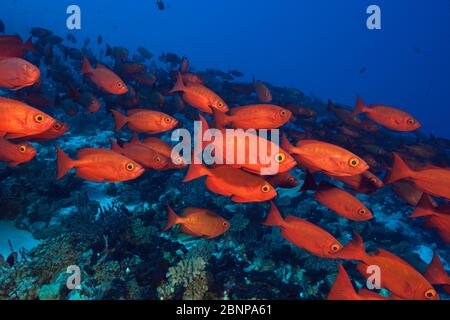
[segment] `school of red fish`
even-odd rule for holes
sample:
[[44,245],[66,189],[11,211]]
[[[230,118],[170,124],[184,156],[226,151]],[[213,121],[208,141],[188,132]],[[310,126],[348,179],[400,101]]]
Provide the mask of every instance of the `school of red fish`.
[[[128,130],[134,134],[129,142],[111,140],[111,149],[86,148],[71,157],[54,142],[57,157],[57,179],[61,179],[73,169],[78,178],[94,182],[126,182],[141,177],[145,170],[187,170],[183,183],[204,177],[206,188],[213,193],[230,198],[237,203],[270,202],[270,209],[263,225],[281,229],[281,236],[294,245],[320,258],[359,261],[357,268],[364,277],[368,266],[375,265],[381,269],[381,286],[390,292],[389,298],[363,288],[358,293],[354,288],[346,271],[341,264],[338,275],[327,298],[340,300],[418,299],[419,300],[436,300],[440,298],[434,285],[450,294],[450,280],[437,254],[423,275],[401,257],[380,248],[376,253],[366,253],[363,240],[356,232],[352,241],[344,246],[331,234],[321,227],[291,214],[283,216],[274,202],[277,196],[277,188],[295,188],[301,183],[288,172],[297,166],[307,174],[301,192],[312,191],[317,202],[349,220],[365,223],[374,218],[373,212],[353,194],[371,194],[389,183],[396,193],[416,208],[411,217],[425,219],[426,227],[435,230],[443,242],[450,243],[450,167],[431,164],[423,165],[412,157],[405,157],[405,149],[391,154],[369,139],[360,145],[365,150],[360,156],[335,143],[321,140],[331,133],[322,130],[307,130],[304,133],[292,129],[298,118],[314,118],[314,111],[298,104],[277,101],[267,84],[256,80],[251,85],[228,83],[230,92],[250,95],[254,92],[256,101],[251,105],[236,105],[232,98],[223,98],[206,84],[202,76],[191,71],[187,57],[180,61],[180,68],[172,74],[171,86],[146,71],[146,64],[130,59],[126,48],[108,48],[107,54],[116,61],[113,68],[84,53],[61,45],[62,39],[41,28],[32,28],[32,37],[25,42],[19,36],[0,36],[0,88],[8,92],[8,97],[0,97],[0,161],[7,162],[11,168],[31,161],[36,156],[36,150],[30,142],[55,140],[69,131],[69,126],[50,115],[51,98],[40,90],[47,81],[64,84],[68,94],[55,100],[68,116],[76,116],[80,105],[86,109],[86,113],[97,113],[112,97],[115,99],[116,108],[107,108],[115,122],[115,131]],[[226,129],[283,129],[279,152],[269,159],[269,163],[244,163],[239,165],[188,165],[182,157],[171,159],[172,145],[154,136],[178,128],[182,122],[171,114],[201,121],[204,128]],[[413,132],[421,127],[420,122],[407,112],[387,105],[367,104],[359,96],[353,111],[335,106],[330,100],[328,108],[342,124],[335,129],[336,139],[356,139],[378,131],[381,127],[398,132]],[[185,208],[181,214],[167,207],[168,220],[164,232],[180,224],[180,231],[195,237],[211,239],[222,235],[230,228],[230,223],[216,213],[205,208]],[[84,81],[81,87],[67,80],[65,70],[54,59],[58,47],[64,56],[78,63],[76,71]],[[244,152],[247,160],[251,149],[247,142],[243,150],[235,148],[234,141],[224,141],[222,147],[215,151],[221,157],[230,153],[237,157],[239,152]],[[425,155],[434,150],[426,145],[405,146],[408,155]],[[136,88],[153,88],[152,107],[140,106],[141,97],[147,95]],[[380,165],[372,155],[377,154],[388,160],[382,166],[388,170],[383,182],[379,177]],[[262,169],[275,162],[279,165],[278,175],[262,176]],[[165,99],[171,99],[176,112],[162,112]],[[340,188],[333,181],[345,184],[349,188]],[[170,62],[176,59],[169,54],[164,57]],[[38,67],[42,58],[46,67]],[[44,69],[49,73],[44,79]]]

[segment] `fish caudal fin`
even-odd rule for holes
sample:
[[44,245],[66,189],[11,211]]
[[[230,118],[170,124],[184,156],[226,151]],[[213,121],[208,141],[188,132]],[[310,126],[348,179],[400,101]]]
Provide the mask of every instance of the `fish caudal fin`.
[[446,271],[445,270],[441,260],[440,260],[439,256],[435,253],[434,252],[433,257],[433,258],[430,264],[427,268],[424,274],[424,277],[433,285],[448,285],[450,282],[450,278]]
[[165,232],[174,226],[180,223],[180,218],[173,210],[170,206],[167,206],[168,221],[164,229],[163,228],[163,232]]
[[57,155],[57,180],[61,179],[65,174],[73,168],[75,167],[75,162],[66,154],[58,147],[56,147]]
[[329,293],[326,300],[357,300],[358,296],[356,292],[346,271],[342,265],[339,265],[339,270],[337,276],[333,285],[331,288]]
[[215,127],[219,129],[223,129],[225,126],[229,124],[229,118],[226,113],[218,111],[217,109],[213,108],[213,112],[214,116]]
[[177,75],[177,81],[174,87],[169,92],[169,93],[182,92],[185,90],[185,86],[183,81],[182,76],[180,72],[178,72]]
[[358,95],[357,100],[353,113],[353,116],[356,116],[362,113],[366,113],[368,111],[368,107],[365,104],[360,96],[359,97]]
[[31,37],[25,42],[24,47],[24,48],[28,50],[33,53],[36,53],[36,49],[34,45],[33,46],[32,37]]
[[81,72],[84,74],[88,74],[86,75],[92,74],[93,69],[88,59],[84,56],[83,59],[83,63],[81,68]]
[[363,240],[359,234],[355,231],[354,234],[354,239],[347,244],[337,255],[337,259],[351,260],[364,261],[367,257],[367,253],[366,253]]
[[392,168],[389,172],[384,182],[386,184],[394,183],[395,182],[402,179],[409,178],[412,176],[413,172],[409,166],[406,163],[397,153],[393,153],[394,160]]
[[300,190],[300,192],[309,191],[316,191],[318,188],[313,176],[310,172],[307,172],[306,177],[304,181],[304,183]]
[[434,215],[434,208],[433,204],[429,195],[424,193],[421,198],[416,208],[412,214],[411,214],[410,218],[414,218],[430,216]]
[[286,222],[281,215],[281,214],[275,204],[271,201],[270,203],[271,205],[269,213],[266,219],[262,224],[266,226],[278,227],[282,227],[286,226]]
[[128,118],[124,115],[118,111],[112,109],[111,111],[114,118],[115,124],[116,125],[115,130],[117,132],[128,122]]
[[201,177],[210,175],[210,172],[207,167],[202,164],[191,164],[189,167],[188,171],[183,181],[184,182],[188,182],[194,180],[195,180]]

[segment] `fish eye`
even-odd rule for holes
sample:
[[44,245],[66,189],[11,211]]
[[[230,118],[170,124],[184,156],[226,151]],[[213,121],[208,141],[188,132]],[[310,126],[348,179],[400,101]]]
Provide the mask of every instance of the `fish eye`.
[[229,227],[227,226],[229,225],[227,221],[225,221],[221,224],[225,227]]
[[270,186],[266,184],[267,185],[262,186],[262,187],[261,189],[263,193],[266,193],[270,192],[271,188]]
[[290,182],[295,182],[295,178],[291,177],[287,180]]
[[25,145],[21,145],[19,148],[19,152],[23,153],[26,152],[27,148]]
[[362,208],[358,210],[358,213],[361,215],[366,215],[367,211],[365,208]]
[[173,120],[169,117],[165,117],[164,120],[166,123],[169,123]]
[[136,167],[134,163],[129,163],[126,165],[126,169],[129,171],[133,171],[137,168]]
[[286,159],[286,155],[284,153],[280,153],[276,155],[275,158],[276,162],[280,163],[284,161]]
[[45,117],[41,114],[37,114],[34,118],[34,120],[38,123],[42,123],[45,119]]
[[286,117],[287,113],[285,110],[281,110],[283,111],[280,111],[280,115],[284,117],[285,115]]
[[429,299],[434,298],[437,294],[435,290],[434,289],[430,289],[425,292],[425,297]]
[[378,181],[374,178],[372,178],[370,179],[371,183],[376,184],[377,182]]
[[62,128],[62,125],[59,123],[55,123],[53,127],[54,129],[58,130]]
[[351,167],[355,167],[359,166],[360,162],[361,161],[357,158],[352,158],[349,160],[349,164]]
[[223,103],[222,102],[218,102],[217,105],[218,108],[222,108],[223,107]]
[[414,125],[415,124],[415,120],[411,118],[407,120],[407,124],[410,125]]
[[162,162],[161,161],[161,159],[158,155],[156,158],[155,156],[155,161],[158,163]]
[[120,82],[116,82],[118,83],[116,84],[118,88],[122,88],[123,86],[124,85]]
[[339,244],[335,243],[336,244],[332,244],[330,248],[332,250],[330,251],[334,253],[340,250],[341,248],[341,246]]

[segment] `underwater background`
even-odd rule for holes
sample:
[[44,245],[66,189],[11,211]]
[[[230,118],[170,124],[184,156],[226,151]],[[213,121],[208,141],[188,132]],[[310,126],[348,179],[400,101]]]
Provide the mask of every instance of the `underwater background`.
[[[423,1],[419,0],[333,1],[256,0],[196,1],[166,0],[161,11],[155,1],[61,1],[1,0],[0,19],[4,22],[6,35],[19,35],[26,41],[33,27],[46,28],[62,39],[51,39],[36,33],[32,39],[39,52],[25,56],[41,68],[43,87],[39,93],[26,89],[15,92],[0,88],[0,96],[26,101],[32,96],[35,106],[68,125],[71,130],[54,140],[32,143],[38,154],[33,160],[12,169],[0,161],[0,279],[0,299],[326,299],[342,261],[320,258],[286,241],[277,229],[261,225],[269,210],[269,203],[238,203],[209,191],[202,179],[182,184],[186,170],[147,170],[139,179],[118,183],[93,183],[71,174],[56,182],[56,145],[73,156],[81,148],[110,148],[110,137],[128,141],[132,135],[128,128],[116,133],[110,109],[140,107],[166,112],[177,119],[180,127],[191,128],[196,114],[191,107],[178,108],[177,100],[167,93],[176,81],[171,74],[179,69],[184,56],[189,58],[192,71],[202,76],[206,85],[220,95],[230,106],[256,103],[252,80],[262,80],[272,92],[274,104],[296,105],[295,119],[284,128],[290,137],[308,129],[315,137],[351,150],[369,162],[372,172],[382,179],[391,165],[391,152],[399,152],[417,166],[431,164],[444,168],[449,168],[450,130],[447,122],[450,117],[450,2],[446,0]],[[356,195],[373,213],[374,219],[360,222],[347,220],[318,203],[311,192],[298,192],[306,177],[304,169],[296,168],[289,173],[300,183],[292,188],[279,188],[275,202],[283,215],[295,215],[321,227],[345,244],[351,240],[354,229],[363,236],[368,252],[382,247],[403,258],[420,272],[424,272],[436,253],[446,269],[450,269],[450,255],[448,245],[433,228],[425,228],[423,219],[409,219],[423,193],[417,190],[402,192],[388,184],[373,193]],[[80,72],[82,55],[118,71],[118,59],[145,64],[156,80],[150,85],[130,79],[124,81],[136,90],[141,100],[137,103],[132,94],[116,97],[94,91],[102,106],[96,114],[86,114],[81,103],[67,103],[66,87],[75,83],[80,88],[92,88]],[[413,133],[401,133],[383,128],[376,132],[361,131],[357,138],[336,133],[343,121],[327,108],[329,98],[338,106],[353,110],[357,95],[371,103],[382,103],[403,109],[420,121],[422,127]],[[167,219],[166,207],[168,203],[177,213],[188,207],[200,207],[215,211],[230,222],[231,228],[220,237],[209,239],[193,237],[174,230],[163,232]],[[68,30],[66,8],[74,3],[81,7],[82,30]],[[368,30],[366,8],[373,3],[381,8],[382,30]],[[76,265],[81,269],[81,289],[67,289],[67,267]],[[366,281],[351,262],[344,262],[355,289],[363,287]],[[449,294],[437,286],[441,299],[449,299]],[[170,131],[157,136],[170,143]],[[438,204],[449,205],[446,199],[436,199]],[[120,57],[126,47],[126,60]],[[338,181],[337,186],[351,190]],[[384,288],[380,293],[389,296]]]

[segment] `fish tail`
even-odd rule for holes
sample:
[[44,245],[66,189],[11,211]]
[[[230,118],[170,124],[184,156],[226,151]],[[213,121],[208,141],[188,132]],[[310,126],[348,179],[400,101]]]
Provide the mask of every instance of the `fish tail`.
[[214,120],[216,128],[221,129],[223,129],[228,123],[229,125],[229,118],[225,112],[221,112],[218,110],[214,108],[213,107]]
[[269,213],[266,219],[262,224],[266,226],[281,227],[287,226],[286,225],[286,223],[278,209],[275,204],[271,201],[270,203],[271,205]]
[[361,237],[355,230],[354,233],[354,239],[347,244],[338,254],[337,258],[339,259],[364,261],[368,256],[366,251],[365,250],[363,239]]
[[281,139],[281,148],[285,150],[289,153],[294,153],[293,150],[297,148],[293,145],[291,143],[288,139],[285,133],[283,131]]
[[366,113],[368,111],[368,107],[365,104],[360,96],[359,97],[358,95],[357,100],[353,113],[353,116],[356,116],[362,113]]
[[177,75],[177,80],[175,86],[169,92],[169,93],[182,92],[185,90],[185,86],[180,72],[178,72]]
[[387,184],[393,183],[399,180],[406,179],[404,178],[409,178],[412,176],[413,172],[409,166],[406,163],[397,153],[393,153],[394,160],[392,168],[389,173],[385,179],[384,183]]
[[310,172],[307,172],[306,177],[304,181],[304,183],[300,190],[300,192],[309,191],[316,191],[318,188],[313,176]]
[[115,130],[117,132],[128,122],[128,118],[117,110],[112,109],[111,111],[113,115],[114,119],[116,125]]
[[32,37],[31,37],[25,42],[24,47],[24,48],[28,50],[33,53],[36,53],[36,49],[34,45],[33,46]]
[[341,263],[338,267],[339,269],[337,276],[333,285],[329,292],[328,297],[327,295],[327,300],[356,300],[358,296],[344,267],[343,267]]
[[210,175],[210,172],[207,167],[202,164],[191,164],[189,167],[188,171],[183,181],[184,182],[188,182],[197,179],[201,177]]
[[166,225],[164,229],[163,228],[163,232],[165,232],[174,226],[180,223],[180,218],[168,204],[167,208],[168,220]]
[[430,216],[434,215],[433,208],[434,210],[434,208],[433,204],[429,195],[424,193],[421,198],[416,208],[412,214],[411,214],[410,218],[414,218]]
[[84,56],[83,57],[83,62],[82,66],[81,71],[83,74],[91,74],[93,70],[93,69],[88,59]]
[[65,174],[73,168],[75,167],[75,161],[73,160],[65,153],[58,147],[56,147],[57,155],[57,180],[61,179]]
[[112,139],[110,139],[111,146],[111,150],[117,153],[121,153],[122,149],[120,145],[115,141]]

